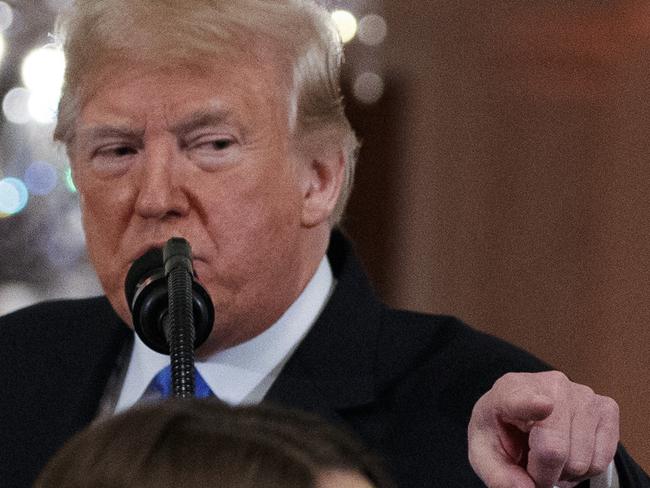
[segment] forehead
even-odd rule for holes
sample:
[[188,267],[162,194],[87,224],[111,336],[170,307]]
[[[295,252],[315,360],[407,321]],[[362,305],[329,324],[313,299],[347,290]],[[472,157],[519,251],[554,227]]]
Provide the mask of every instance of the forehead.
[[251,56],[225,57],[218,59],[201,62],[148,63],[128,60],[116,60],[104,63],[102,68],[83,79],[81,105],[76,126],[106,122],[112,119],[136,119],[146,123],[148,118],[155,117],[172,120],[200,110],[218,110],[236,117],[242,122],[268,122],[268,117],[286,116],[288,109],[288,83],[281,67],[271,62],[264,62],[258,57]]

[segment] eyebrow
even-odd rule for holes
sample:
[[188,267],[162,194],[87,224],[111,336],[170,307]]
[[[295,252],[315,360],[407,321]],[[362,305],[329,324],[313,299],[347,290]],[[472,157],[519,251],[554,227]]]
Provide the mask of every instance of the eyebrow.
[[200,128],[219,125],[225,123],[229,123],[233,121],[233,116],[231,111],[224,109],[201,109],[185,117],[171,127],[171,131],[177,134],[187,133]]
[[[184,134],[203,127],[213,126],[233,121],[233,116],[230,110],[222,109],[200,109],[188,115],[171,127],[171,131],[176,134]],[[144,130],[137,130],[125,125],[98,125],[80,129],[75,137],[78,141],[83,142],[91,141],[99,139],[116,138],[141,139],[144,135]]]
[[135,139],[143,137],[143,130],[135,130],[127,126],[98,125],[80,129],[76,137],[75,138],[82,142],[90,141],[98,139],[113,138],[124,138]]

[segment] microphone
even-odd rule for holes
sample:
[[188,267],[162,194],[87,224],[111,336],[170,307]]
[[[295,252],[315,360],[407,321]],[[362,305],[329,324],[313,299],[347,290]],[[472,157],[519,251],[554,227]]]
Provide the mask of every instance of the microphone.
[[193,317],[194,327],[194,338],[190,343],[195,349],[205,342],[211,332],[214,321],[214,307],[207,291],[196,279],[192,266],[191,249],[186,240],[179,238],[172,238],[165,245],[165,253],[159,248],[150,250],[134,262],[128,272],[125,282],[125,292],[129,308],[132,314],[134,329],[143,342],[154,351],[169,355],[172,324],[170,313],[170,300],[173,295],[168,284],[170,275],[188,276],[190,281],[191,305],[176,313],[177,319],[183,315]]
[[195,278],[192,264],[191,247],[184,238],[171,238],[165,245],[162,251],[158,249],[151,250],[134,262],[127,274],[125,285],[127,301],[132,314],[135,331],[146,345],[157,352],[170,355],[173,397],[178,398],[190,398],[194,396],[195,379],[194,374],[194,349],[203,343],[210,334],[214,320],[214,307],[208,294]]

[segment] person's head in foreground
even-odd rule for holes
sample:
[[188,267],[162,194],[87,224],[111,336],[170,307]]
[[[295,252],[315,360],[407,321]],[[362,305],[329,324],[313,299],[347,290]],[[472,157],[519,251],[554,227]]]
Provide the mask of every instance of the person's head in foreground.
[[116,416],[93,424],[70,440],[50,461],[33,488],[80,488],[85,487],[124,488],[205,487],[250,488],[383,488],[391,486],[371,453],[352,438],[316,417],[305,413],[267,407],[230,407],[213,400],[173,400],[157,404],[138,407]]
[[275,322],[303,290],[325,254],[331,229],[340,217],[351,185],[357,141],[344,113],[339,88],[342,44],[326,10],[307,0],[75,0],[69,15],[61,20],[67,66],[55,137],[66,146],[80,199],[89,256],[112,306],[126,323],[132,323],[122,287],[131,262],[151,248],[160,247],[172,236],[187,238],[193,249],[196,272],[214,301],[218,323],[203,350],[209,353],[253,338]]

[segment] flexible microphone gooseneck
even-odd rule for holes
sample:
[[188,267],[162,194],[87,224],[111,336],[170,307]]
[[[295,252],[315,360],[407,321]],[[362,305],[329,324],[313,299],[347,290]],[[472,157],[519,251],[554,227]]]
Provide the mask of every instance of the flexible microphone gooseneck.
[[177,398],[185,398],[194,396],[194,350],[204,342],[211,332],[214,320],[214,307],[207,292],[194,277],[190,245],[186,240],[179,238],[172,238],[165,245],[163,250],[152,249],[134,262],[127,275],[125,286],[127,301],[131,311],[135,331],[146,345],[157,352],[170,355],[172,377],[173,395]]

